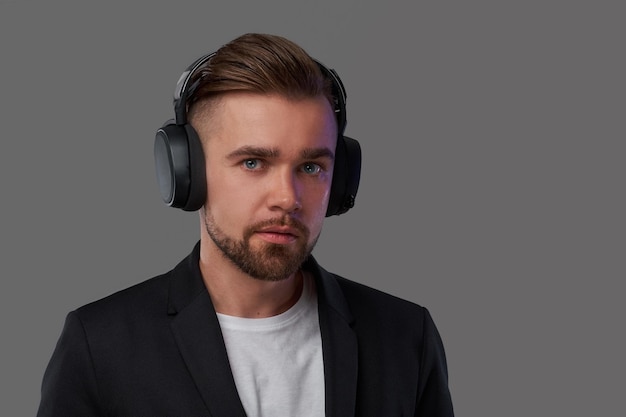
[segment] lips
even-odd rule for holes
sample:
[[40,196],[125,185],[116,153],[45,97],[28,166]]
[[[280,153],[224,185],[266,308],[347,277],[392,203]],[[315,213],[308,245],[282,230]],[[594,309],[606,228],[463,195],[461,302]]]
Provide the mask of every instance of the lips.
[[261,233],[265,233],[280,234],[291,235],[297,238],[300,234],[297,229],[292,227],[286,226],[269,226],[271,227],[266,227],[261,229],[256,232]]
[[283,245],[292,243],[296,241],[300,236],[299,232],[295,228],[287,226],[267,226],[269,227],[264,227],[256,231],[256,235],[268,243],[279,244]]
[[270,243],[279,244],[288,244],[296,241],[302,238],[307,238],[308,234],[308,229],[303,224],[296,220],[288,218],[289,219],[275,220],[270,220],[259,223],[253,229],[253,234]]

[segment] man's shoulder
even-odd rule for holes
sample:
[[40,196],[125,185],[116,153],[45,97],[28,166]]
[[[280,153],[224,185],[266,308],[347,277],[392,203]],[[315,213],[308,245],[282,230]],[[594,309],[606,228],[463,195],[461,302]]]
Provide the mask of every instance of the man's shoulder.
[[353,280],[344,277],[336,274],[332,274],[342,290],[343,293],[349,303],[354,302],[367,305],[374,307],[384,308],[415,313],[423,311],[424,307],[416,303],[392,294],[383,291]]
[[[348,321],[362,340],[379,339],[392,340],[399,345],[405,342],[404,346],[410,347],[423,342],[425,333],[432,327],[432,320],[427,309],[419,304],[333,273],[326,272],[322,274],[323,296],[321,301],[327,305],[326,310],[332,309]],[[331,299],[333,290],[328,291],[330,287],[335,287],[334,292],[340,296]]]
[[191,253],[180,261],[173,269],[143,281],[82,306],[75,311],[80,317],[85,319],[105,316],[111,319],[121,316],[125,318],[136,316],[140,317],[162,315],[167,315],[169,306],[171,305],[173,293],[177,295],[182,295],[185,300],[191,299],[204,288],[197,265],[198,257],[198,244]]
[[165,309],[167,301],[170,278],[170,272],[150,278],[126,288],[122,289],[104,297],[84,305],[76,309],[75,313],[84,320],[95,319],[99,317],[106,317],[112,319],[121,314],[128,315],[134,314],[138,311],[145,311],[158,308]]
[[[328,271],[318,265],[320,274],[324,302],[328,302],[333,307],[339,306],[344,302],[353,318],[383,325],[392,322],[398,323],[403,322],[421,322],[429,316],[427,309],[419,304],[372,287],[359,282]],[[343,301],[338,302],[339,298]]]

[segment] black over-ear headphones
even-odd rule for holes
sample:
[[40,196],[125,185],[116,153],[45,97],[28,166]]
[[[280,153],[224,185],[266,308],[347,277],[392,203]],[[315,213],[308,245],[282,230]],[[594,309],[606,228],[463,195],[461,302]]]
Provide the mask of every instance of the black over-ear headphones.
[[[188,211],[195,211],[201,208],[206,200],[206,176],[204,154],[196,131],[187,121],[187,102],[200,83],[200,79],[190,86],[188,85],[194,74],[206,64],[216,53],[211,53],[198,59],[183,72],[177,83],[174,96],[175,119],[168,120],[156,133],[154,149],[156,171],[161,197],[166,205]],[[346,124],[346,94],[343,84],[335,71],[316,61],[324,76],[331,80],[333,96],[335,100],[335,111],[338,123],[338,136],[335,154],[334,171],[326,216],[337,215],[344,213],[354,206],[356,194],[359,186],[361,165],[361,149],[358,141],[343,135]]]

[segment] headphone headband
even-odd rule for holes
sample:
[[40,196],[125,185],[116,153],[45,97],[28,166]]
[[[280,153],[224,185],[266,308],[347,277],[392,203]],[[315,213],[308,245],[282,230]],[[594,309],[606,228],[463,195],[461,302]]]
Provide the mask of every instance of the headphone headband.
[[[216,52],[212,52],[201,57],[186,68],[179,78],[174,93],[175,120],[177,125],[183,125],[187,123],[187,100],[195,91],[199,83],[194,83],[194,85],[188,86],[192,78],[196,73],[200,69],[212,58],[216,55]],[[334,112],[335,110],[339,130],[339,134],[343,134],[347,123],[346,110],[346,103],[347,95],[343,83],[335,70],[326,66],[316,59],[312,58],[317,64],[325,78],[330,79],[332,87],[332,96],[336,100]]]
[[193,92],[195,88],[189,89],[187,86],[192,77],[197,71],[200,68],[214,56],[215,56],[216,52],[212,52],[201,57],[185,69],[179,78],[174,93],[174,103],[176,122],[177,125],[183,125],[187,123],[187,100],[189,96],[189,91]]

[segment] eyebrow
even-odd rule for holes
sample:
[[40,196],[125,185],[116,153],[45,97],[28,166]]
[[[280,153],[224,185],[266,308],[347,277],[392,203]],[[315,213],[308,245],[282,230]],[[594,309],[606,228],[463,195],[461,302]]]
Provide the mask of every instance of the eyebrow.
[[[268,159],[280,157],[280,152],[278,149],[253,146],[247,145],[248,146],[243,146],[231,152],[227,156],[228,159],[233,159],[243,157],[249,157],[266,158]],[[327,158],[334,161],[334,154],[328,147],[322,147],[320,148],[306,148],[301,151],[301,159],[310,159]]]
[[334,153],[330,149],[326,147],[320,148],[307,148],[302,151],[301,155],[303,159],[310,159],[327,158],[334,161]]
[[243,146],[238,148],[227,155],[227,159],[232,159],[245,156],[248,157],[271,158],[279,157],[279,150],[272,148],[259,147],[253,146]]

